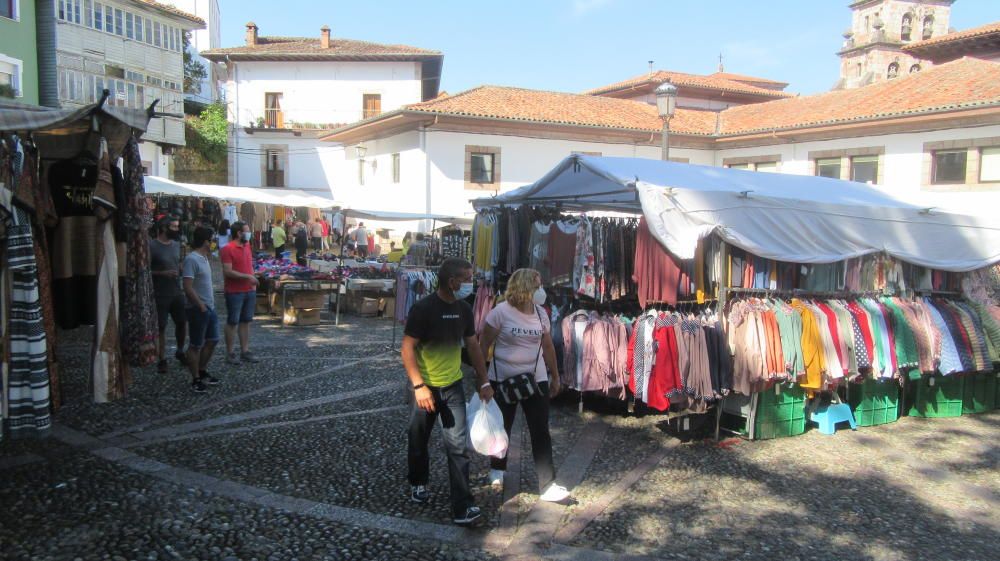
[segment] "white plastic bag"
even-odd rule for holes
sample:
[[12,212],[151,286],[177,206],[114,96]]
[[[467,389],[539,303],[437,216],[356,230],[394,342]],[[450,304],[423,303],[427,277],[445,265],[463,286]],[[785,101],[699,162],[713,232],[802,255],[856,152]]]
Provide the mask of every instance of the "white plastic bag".
[[484,405],[476,392],[472,397],[467,405],[467,417],[470,439],[473,449],[480,454],[500,458],[505,457],[508,446],[508,439],[504,428],[502,414],[494,398]]

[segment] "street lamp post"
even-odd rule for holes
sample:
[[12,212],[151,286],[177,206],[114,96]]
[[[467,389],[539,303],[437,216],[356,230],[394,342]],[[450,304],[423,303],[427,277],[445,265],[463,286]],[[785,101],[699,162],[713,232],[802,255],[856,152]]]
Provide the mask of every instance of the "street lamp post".
[[661,147],[662,153],[660,158],[664,161],[669,161],[669,123],[675,112],[676,106],[677,88],[669,82],[665,82],[655,89],[657,110],[659,115],[663,121]]

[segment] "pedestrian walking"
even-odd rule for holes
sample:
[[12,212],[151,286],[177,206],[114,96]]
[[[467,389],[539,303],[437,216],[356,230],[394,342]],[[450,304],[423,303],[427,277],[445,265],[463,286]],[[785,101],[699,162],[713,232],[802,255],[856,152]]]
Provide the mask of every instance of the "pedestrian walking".
[[197,227],[194,233],[191,245],[193,251],[186,256],[182,267],[183,286],[187,299],[186,314],[190,329],[190,341],[187,353],[187,365],[192,378],[191,387],[195,393],[204,393],[208,386],[218,385],[220,381],[208,373],[207,367],[219,339],[218,320],[215,309],[214,292],[211,267],[208,258],[211,244],[214,234],[212,229],[205,227]]
[[[256,301],[256,289],[258,282],[253,272],[253,260],[250,247],[251,233],[249,226],[241,222],[236,222],[231,227],[229,243],[220,251],[220,258],[223,266],[224,290],[227,312],[225,331],[227,362],[232,365],[260,362],[249,349],[249,328],[254,316]],[[240,345],[239,356],[234,349],[234,340],[238,337]]]
[[323,229],[321,224],[317,221],[310,220],[308,226],[308,233],[311,239],[312,244],[312,248],[316,253],[322,251],[322,235]]
[[187,327],[184,296],[179,278],[181,270],[181,251],[179,219],[173,216],[167,215],[159,219],[155,225],[156,237],[149,241],[150,269],[153,281],[154,300],[158,317],[158,360],[157,373],[165,373],[169,370],[166,355],[166,331],[169,320],[173,318],[176,346],[175,358],[184,365],[186,361],[184,352]]
[[368,256],[368,234],[363,222],[359,222],[358,227],[352,233],[358,255],[363,259]]
[[408,474],[412,502],[426,503],[429,499],[430,462],[428,444],[434,426],[439,421],[448,462],[452,516],[456,525],[471,525],[481,518],[480,509],[474,505],[469,482],[470,458],[467,445],[466,405],[462,382],[461,351],[464,342],[476,373],[479,396],[485,403],[492,399],[493,390],[487,379],[483,358],[476,340],[472,308],[465,300],[472,292],[472,265],[467,261],[453,257],[443,263],[438,272],[439,290],[413,304],[407,319],[401,350],[403,363],[414,390],[414,405],[411,416],[408,439]]
[[[519,269],[513,273],[507,284],[505,300],[488,313],[480,342],[482,356],[493,346],[493,359],[487,372],[505,423],[505,429],[509,438],[518,407],[522,409],[529,430],[541,501],[561,502],[570,496],[567,489],[556,483],[549,423],[549,399],[560,392],[559,377],[549,318],[542,305],[546,298],[539,272],[533,269]],[[508,459],[491,457],[490,483],[494,485],[502,485]]]
[[299,266],[307,266],[307,256],[309,248],[308,234],[306,225],[305,225],[300,222],[295,227],[294,241],[296,252],[296,261]]
[[321,217],[319,222],[321,227],[322,243],[322,250],[327,251],[330,247],[330,225],[325,217]]
[[281,221],[275,221],[272,228],[271,235],[273,245],[276,259],[280,259],[285,247],[287,236],[286,232],[282,225]]

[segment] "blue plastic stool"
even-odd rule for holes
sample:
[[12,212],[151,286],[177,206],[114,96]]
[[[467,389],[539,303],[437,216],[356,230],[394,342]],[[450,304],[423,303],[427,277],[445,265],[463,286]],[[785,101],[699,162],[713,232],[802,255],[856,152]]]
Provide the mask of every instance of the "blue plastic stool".
[[842,422],[849,422],[852,430],[857,430],[857,425],[850,407],[846,404],[841,403],[818,407],[812,414],[810,420],[817,423],[820,433],[830,435],[835,434],[836,430],[836,424]]

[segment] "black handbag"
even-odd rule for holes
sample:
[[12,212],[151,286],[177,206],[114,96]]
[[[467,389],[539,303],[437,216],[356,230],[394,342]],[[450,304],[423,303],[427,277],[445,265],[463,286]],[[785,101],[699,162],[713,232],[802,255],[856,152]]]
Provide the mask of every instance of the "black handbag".
[[[519,374],[502,381],[496,380],[497,387],[496,398],[506,405],[512,405],[524,400],[528,399],[540,393],[540,389],[535,379],[535,375],[540,357],[542,346],[542,342],[540,338],[538,351],[533,371]],[[496,356],[492,362],[493,371],[496,378]],[[542,325],[541,317],[539,316],[540,325]]]

